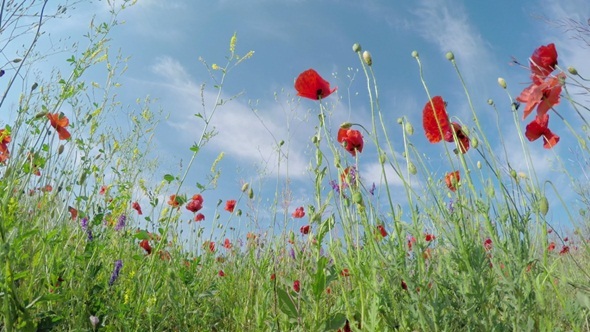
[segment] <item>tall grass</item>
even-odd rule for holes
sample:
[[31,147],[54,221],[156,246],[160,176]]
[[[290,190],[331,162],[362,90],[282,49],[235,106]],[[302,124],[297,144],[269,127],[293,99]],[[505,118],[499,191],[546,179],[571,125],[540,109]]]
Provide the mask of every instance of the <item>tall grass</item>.
[[[123,107],[116,98],[117,81],[124,73],[126,59],[109,51],[108,37],[119,10],[113,9],[113,21],[89,26],[88,47],[68,57],[69,72],[56,71],[51,79],[22,90],[14,123],[6,124],[2,136],[10,155],[0,167],[0,285],[2,330],[207,331],[462,331],[589,331],[590,290],[586,224],[577,224],[572,207],[559,196],[560,190],[536,172],[522,127],[519,106],[504,83],[508,99],[497,103],[512,109],[515,130],[528,169],[515,170],[505,157],[516,151],[503,143],[503,128],[484,127],[478,117],[483,111],[473,101],[452,53],[446,55],[457,74],[457,86],[463,89],[473,118],[456,120],[462,124],[441,145],[449,170],[443,174],[435,173],[427,157],[416,146],[424,140],[421,128],[403,116],[398,119],[399,129],[392,128],[380,105],[377,75],[373,70],[371,55],[354,46],[367,87],[366,100],[372,115],[361,124],[344,124],[343,129],[360,130],[365,145],[374,144],[375,152],[355,150],[337,141],[338,129],[329,121],[333,105],[329,95],[312,103],[318,117],[310,120],[314,126],[309,205],[290,212],[279,191],[289,189],[289,180],[278,176],[270,207],[252,182],[235,189],[236,202],[208,202],[206,193],[216,190],[221,173],[217,167],[223,153],[214,162],[209,173],[195,188],[185,181],[203,148],[224,128],[212,128],[212,120],[228,101],[222,100],[224,85],[238,65],[246,65],[253,51],[239,57],[236,34],[230,39],[229,52],[224,65],[204,65],[210,72],[218,98],[196,115],[204,128],[189,151],[191,158],[183,172],[161,176],[149,147],[161,115],[152,112],[149,98],[130,108],[129,128],[115,128],[108,118]],[[264,233],[246,229],[242,237],[232,239],[228,221],[259,217],[277,229]],[[581,118],[588,107],[570,96],[569,84],[584,87],[586,81],[571,70],[563,86],[562,105],[569,102]],[[576,232],[566,237],[546,219],[547,210],[559,207]],[[378,160],[383,181],[376,186],[364,180],[363,158]],[[434,107],[433,97],[419,55],[415,51],[416,76],[424,85],[424,103]],[[580,165],[587,166],[587,128],[569,127],[579,142]],[[279,225],[283,210],[285,224],[301,217],[307,224],[296,234]],[[583,198],[589,193],[568,167],[562,168]],[[202,221],[193,221],[203,204],[214,206],[215,214]],[[64,113],[70,124],[51,124],[47,116]],[[88,81],[85,76],[90,68],[102,73],[103,81]],[[460,153],[463,136],[469,137],[470,150]],[[392,176],[403,184],[403,193],[391,186]],[[496,102],[490,100],[487,111],[498,112]],[[288,159],[278,156],[279,167],[288,167]],[[71,138],[59,139],[64,129],[71,132]],[[206,233],[199,223],[208,223],[212,232]],[[288,142],[276,142],[278,152]],[[186,245],[186,229],[192,245]]]

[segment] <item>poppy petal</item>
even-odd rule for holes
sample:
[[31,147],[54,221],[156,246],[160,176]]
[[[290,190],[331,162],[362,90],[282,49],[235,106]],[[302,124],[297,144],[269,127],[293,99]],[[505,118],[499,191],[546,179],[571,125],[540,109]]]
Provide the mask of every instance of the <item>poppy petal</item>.
[[442,140],[444,134],[450,130],[449,122],[444,100],[439,96],[435,96],[424,106],[423,113],[423,125],[425,132],[425,134],[430,143],[436,143]]

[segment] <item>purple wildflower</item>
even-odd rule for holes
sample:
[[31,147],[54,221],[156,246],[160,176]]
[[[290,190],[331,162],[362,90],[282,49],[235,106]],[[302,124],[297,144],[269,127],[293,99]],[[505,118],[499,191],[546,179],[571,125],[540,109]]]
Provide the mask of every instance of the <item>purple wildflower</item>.
[[339,194],[340,192],[340,187],[338,183],[339,182],[335,180],[331,180],[330,183],[331,186],[334,191]]
[[294,249],[292,248],[290,248],[290,256],[293,258],[291,259],[295,259],[296,258]]
[[115,261],[114,268],[114,269],[110,278],[109,282],[109,286],[112,286],[119,276],[120,271],[123,265],[122,260],[118,259],[120,260]]
[[87,217],[85,217],[80,220],[81,228],[85,231],[87,235],[88,241],[92,241],[93,240],[93,236],[92,231],[88,226],[88,219]]
[[452,200],[450,200],[448,205],[449,213],[453,214],[452,213],[454,212],[454,201]]
[[125,215],[121,215],[118,220],[118,222],[116,226],[115,225],[115,230],[118,231],[122,230],[125,226],[126,217]]

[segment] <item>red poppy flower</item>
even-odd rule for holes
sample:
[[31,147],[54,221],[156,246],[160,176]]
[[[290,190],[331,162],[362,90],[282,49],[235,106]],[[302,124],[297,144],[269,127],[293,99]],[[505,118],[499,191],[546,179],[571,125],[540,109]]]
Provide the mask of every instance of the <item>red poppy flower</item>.
[[408,287],[405,281],[403,280],[401,280],[401,285],[402,289],[406,290],[407,292],[408,288]]
[[564,255],[568,253],[570,249],[570,247],[566,245],[564,245],[559,253],[560,255]]
[[180,205],[179,199],[178,199],[177,195],[173,194],[174,195],[170,195],[169,200],[167,203],[174,208],[178,208]]
[[388,234],[384,226],[382,225],[377,225],[377,228],[379,232],[382,237],[386,237]]
[[105,195],[106,192],[108,188],[106,185],[105,185],[101,186],[101,187],[99,191],[99,195]]
[[197,222],[199,222],[205,219],[205,217],[202,213],[198,213],[195,217],[194,220]]
[[274,274],[271,274],[270,279],[272,281],[274,281],[276,278],[276,274],[272,273]]
[[360,131],[348,128],[343,128],[341,127],[338,132],[337,141],[342,144],[346,151],[348,151],[352,156],[356,156],[356,152],[362,152],[364,142],[363,141],[363,137]]
[[142,215],[142,210],[140,204],[136,201],[132,203],[132,208],[136,210],[138,214],[138,215]]
[[236,204],[236,200],[227,200],[226,203],[225,210],[231,213],[233,213]]
[[232,245],[230,240],[227,237],[224,241],[224,245],[223,243],[224,248],[229,249],[231,249],[233,245]]
[[550,244],[548,246],[547,250],[549,251],[553,251],[556,247],[556,246],[555,242],[550,242]]
[[408,236],[407,244],[408,246],[408,250],[411,251],[414,243],[416,243],[417,240],[416,239],[414,236]]
[[139,243],[140,247],[144,249],[147,253],[149,255],[150,255],[152,251],[152,247],[150,245],[148,240],[146,238]]
[[202,209],[204,200],[200,194],[197,194],[193,196],[191,201],[186,205],[186,209],[194,213],[195,213]]
[[300,232],[305,235],[309,233],[310,229],[310,225],[305,225],[300,228]]
[[558,63],[557,59],[558,55],[554,44],[552,43],[545,46],[541,46],[534,51],[530,59],[530,67],[533,74],[538,76],[545,77],[549,75],[555,68]]
[[492,240],[489,238],[488,238],[484,241],[483,245],[486,251],[490,251],[492,248]]
[[313,69],[308,69],[300,74],[296,80],[295,84],[295,88],[298,92],[298,96],[299,96],[315,100],[323,99],[327,97],[338,88],[330,89],[330,84],[325,80]]
[[218,276],[223,277],[225,276],[225,274],[223,270],[219,270],[218,275]]
[[435,240],[436,236],[435,238],[435,235],[427,233],[426,235],[425,233],[425,241],[429,242]]
[[423,125],[425,132],[425,134],[430,143],[436,143],[442,140],[444,134],[450,131],[449,119],[446,110],[446,105],[441,96],[435,96],[424,106],[423,113]]
[[530,123],[526,126],[526,130],[525,135],[529,141],[534,141],[543,136],[544,145],[543,145],[545,149],[549,149],[556,145],[559,141],[560,137],[552,132],[548,127],[549,115],[545,114],[543,115],[537,115],[535,119]]
[[462,131],[462,128],[460,124],[453,122],[450,127],[451,129],[444,134],[444,137],[445,141],[450,142],[454,142],[453,130],[457,137],[459,145],[459,150],[461,153],[465,153],[469,150],[470,144],[469,139],[466,134]]
[[211,241],[207,241],[206,244],[207,245],[210,252],[214,252],[215,250],[215,242]]
[[457,188],[456,187],[460,180],[460,175],[459,171],[455,171],[453,172],[447,173],[445,176],[445,182],[449,190],[455,192]]
[[78,210],[73,207],[69,206],[68,208],[70,215],[71,213],[71,218],[72,220],[76,220],[78,215]]
[[300,206],[302,207],[295,208],[297,209],[292,213],[292,217],[295,218],[303,218],[305,215],[304,207]]
[[12,142],[11,141],[11,137],[9,131],[8,131],[4,129],[0,129],[0,163],[5,163],[9,156],[8,143]]
[[50,121],[50,125],[54,128],[55,128],[58,134],[58,138],[61,140],[66,140],[70,138],[71,136],[67,129],[66,128],[69,124],[69,120],[67,117],[60,113],[53,113],[55,114],[48,113],[47,116]]
[[346,269],[341,270],[340,275],[344,277],[346,277],[350,276],[350,274],[349,270],[345,268]]
[[532,112],[535,107],[537,107],[537,114],[542,115],[547,113],[549,109],[560,103],[560,95],[562,88],[562,82],[566,77],[564,73],[560,73],[554,77],[550,77],[543,81],[533,80],[533,83],[528,87],[524,89],[516,99],[518,101],[526,104],[523,115],[523,119],[527,117]]
[[295,292],[299,293],[300,291],[300,282],[299,280],[295,280],[293,283],[293,288]]

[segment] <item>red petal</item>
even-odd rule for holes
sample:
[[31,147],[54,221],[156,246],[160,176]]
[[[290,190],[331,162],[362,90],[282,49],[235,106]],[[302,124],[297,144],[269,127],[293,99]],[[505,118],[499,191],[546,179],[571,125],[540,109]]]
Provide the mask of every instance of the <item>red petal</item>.
[[450,130],[448,116],[446,112],[444,100],[439,96],[435,96],[424,106],[423,113],[423,125],[427,139],[432,143],[436,143],[442,140],[444,133]]
[[539,115],[530,123],[526,126],[526,130],[525,135],[529,141],[534,141],[544,135],[548,129],[547,127],[548,123],[549,116],[546,114],[542,115]]
[[336,90],[336,88],[330,90],[330,84],[319,75],[316,71],[312,69],[308,69],[300,74],[296,80],[295,84],[295,88],[298,92],[298,96],[299,96],[315,100],[324,99]]

